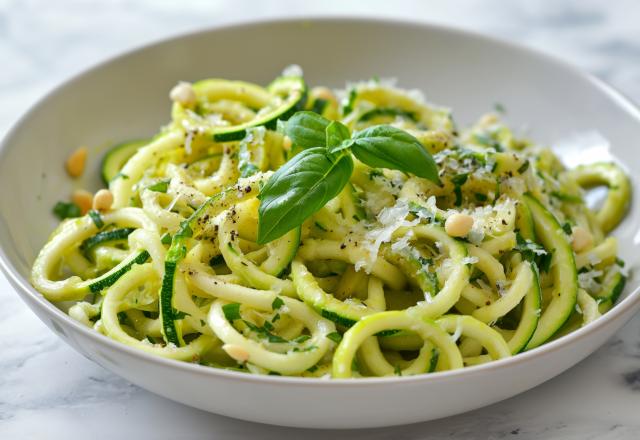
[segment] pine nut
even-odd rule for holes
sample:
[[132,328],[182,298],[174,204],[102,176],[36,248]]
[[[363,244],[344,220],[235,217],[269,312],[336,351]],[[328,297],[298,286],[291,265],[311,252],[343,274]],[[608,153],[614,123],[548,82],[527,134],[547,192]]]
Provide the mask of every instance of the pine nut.
[[80,147],[73,152],[67,159],[66,164],[66,168],[67,172],[71,177],[76,178],[82,175],[84,171],[87,157],[88,151],[86,147]]
[[171,100],[180,104],[184,107],[189,108],[195,106],[197,99],[195,92],[193,89],[191,84],[187,82],[180,82],[171,90],[169,96]]
[[93,199],[93,209],[100,211],[106,211],[110,210],[114,200],[113,195],[108,189],[100,189],[95,195]]
[[92,208],[93,200],[93,194],[90,192],[83,189],[78,189],[73,192],[72,196],[72,200],[80,209],[82,215],[84,215]]
[[445,226],[445,230],[448,235],[454,237],[463,237],[467,235],[471,230],[473,226],[474,220],[470,215],[460,213],[456,213],[451,215],[446,219]]

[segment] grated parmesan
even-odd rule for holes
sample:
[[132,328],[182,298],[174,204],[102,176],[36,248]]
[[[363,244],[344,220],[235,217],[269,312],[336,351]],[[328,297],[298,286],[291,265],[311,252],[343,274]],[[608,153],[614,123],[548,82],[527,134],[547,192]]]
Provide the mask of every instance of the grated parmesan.
[[391,246],[391,250],[394,252],[398,252],[403,250],[409,248],[409,242],[411,238],[413,238],[414,234],[412,230],[409,230],[402,238],[394,242]]
[[394,206],[385,208],[381,210],[377,217],[377,221],[380,226],[370,230],[366,233],[363,242],[363,246],[367,253],[366,259],[358,260],[355,265],[355,270],[358,271],[363,268],[369,274],[378,255],[380,247],[383,243],[390,242],[394,232],[401,227],[411,227],[417,225],[420,220],[407,221],[406,217],[409,213],[409,206],[406,200],[399,199]]
[[595,293],[600,289],[601,285],[596,279],[604,274],[601,270],[591,270],[591,271],[580,273],[578,275],[578,282],[581,288],[591,293]]
[[479,260],[477,257],[473,256],[466,256],[468,257],[464,257],[461,261],[462,264],[474,264],[478,262]]

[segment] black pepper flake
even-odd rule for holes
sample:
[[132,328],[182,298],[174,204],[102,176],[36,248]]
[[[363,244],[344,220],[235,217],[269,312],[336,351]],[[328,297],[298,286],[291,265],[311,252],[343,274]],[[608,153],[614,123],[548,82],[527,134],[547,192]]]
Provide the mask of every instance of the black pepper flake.
[[346,248],[346,244],[342,243],[340,246],[340,249],[344,249]]

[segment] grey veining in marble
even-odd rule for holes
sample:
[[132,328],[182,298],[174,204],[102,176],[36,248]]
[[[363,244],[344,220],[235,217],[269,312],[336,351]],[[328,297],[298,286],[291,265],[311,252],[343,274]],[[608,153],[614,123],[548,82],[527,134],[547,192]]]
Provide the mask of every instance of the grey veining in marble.
[[[251,438],[362,439],[516,439],[611,440],[640,438],[640,317],[636,318],[595,354],[559,377],[517,397],[483,409],[438,421],[402,427],[347,432],[294,430],[242,422],[201,412],[156,396],[134,386],[89,361],[58,340],[17,297],[0,274],[0,439],[124,438],[231,439]],[[640,4],[637,0],[581,1],[576,0],[520,1],[479,0],[435,1],[373,0],[283,1],[195,0],[187,2],[163,0],[124,0],[102,1],[62,0],[0,0],[0,136],[37,99],[63,79],[116,53],[156,39],[207,26],[240,20],[283,15],[328,14],[361,14],[411,18],[463,27],[522,43],[553,53],[597,75],[640,103]]]

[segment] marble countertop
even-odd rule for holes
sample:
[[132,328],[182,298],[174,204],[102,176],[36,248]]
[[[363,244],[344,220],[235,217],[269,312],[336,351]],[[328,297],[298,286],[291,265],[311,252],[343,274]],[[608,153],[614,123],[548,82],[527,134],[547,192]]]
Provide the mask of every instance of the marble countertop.
[[[640,438],[640,315],[593,355],[561,376],[515,398],[469,413],[432,422],[385,429],[329,432],[281,428],[238,421],[189,408],[146,392],[90,362],[63,343],[30,312],[0,274],[0,439],[121,438],[125,435],[139,439],[199,439],[290,438],[409,439],[595,439],[604,440]],[[434,1],[375,0],[306,2],[298,0],[259,2],[221,0],[180,2],[165,0],[134,0],[94,1],[70,0],[46,1],[0,0],[0,136],[37,99],[63,79],[116,53],[156,39],[198,28],[250,18],[315,14],[359,14],[406,17],[472,29],[525,44],[554,53],[609,82],[639,103],[640,97],[640,4],[635,0],[563,0],[503,2],[498,0]]]

